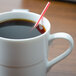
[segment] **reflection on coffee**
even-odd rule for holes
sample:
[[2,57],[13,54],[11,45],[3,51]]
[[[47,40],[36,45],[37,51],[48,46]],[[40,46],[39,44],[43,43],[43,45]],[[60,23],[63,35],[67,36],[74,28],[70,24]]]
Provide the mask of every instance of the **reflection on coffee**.
[[11,19],[13,20],[9,20],[1,22],[0,23],[0,37],[8,38],[13,39],[20,39],[31,38],[42,34],[45,33],[46,29],[45,31],[45,27],[39,24],[36,28],[31,31],[31,30],[33,27],[35,23],[35,22],[29,20],[21,19]]

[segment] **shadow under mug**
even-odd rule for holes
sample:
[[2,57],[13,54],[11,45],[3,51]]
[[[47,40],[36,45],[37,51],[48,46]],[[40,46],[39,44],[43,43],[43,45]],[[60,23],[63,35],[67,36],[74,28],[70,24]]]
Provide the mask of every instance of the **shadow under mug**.
[[[52,66],[58,62],[63,59],[70,54],[74,45],[73,39],[72,38],[69,34],[62,32],[57,33],[53,34],[50,34],[50,23],[44,16],[43,20],[43,24],[46,29],[46,32],[45,33],[35,37],[26,39],[11,39],[0,37],[0,75],[3,76],[46,76],[46,74]],[[48,61],[47,56],[48,46],[50,42],[51,44],[53,40],[57,39],[60,38],[68,40],[70,44],[69,48],[63,53],[52,60],[50,61]],[[40,16],[40,15],[35,13],[23,10],[24,11],[20,10],[21,11],[17,10],[18,11],[13,11],[1,13],[0,16],[0,21],[11,19],[24,19],[31,20],[36,22],[37,20]],[[41,21],[40,24],[42,24]]]

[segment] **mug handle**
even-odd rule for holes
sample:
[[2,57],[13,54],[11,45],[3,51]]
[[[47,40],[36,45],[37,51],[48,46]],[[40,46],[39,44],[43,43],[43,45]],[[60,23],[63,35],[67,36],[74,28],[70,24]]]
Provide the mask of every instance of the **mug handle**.
[[53,41],[55,39],[60,39],[60,38],[68,40],[70,44],[70,47],[63,53],[50,61],[48,61],[47,66],[47,70],[48,72],[50,68],[55,64],[63,59],[70,54],[74,45],[74,43],[73,39],[69,34],[62,32],[58,33],[56,33],[49,36],[49,42]]

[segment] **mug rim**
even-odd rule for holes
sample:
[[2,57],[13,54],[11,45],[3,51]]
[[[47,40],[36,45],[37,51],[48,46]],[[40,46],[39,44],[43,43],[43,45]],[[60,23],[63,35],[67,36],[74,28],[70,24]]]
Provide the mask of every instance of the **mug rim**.
[[[49,28],[47,29],[46,29],[45,33],[42,34],[34,37],[28,38],[24,38],[26,39],[22,38],[24,39],[16,39],[10,38],[0,37],[0,39],[10,41],[22,41],[29,40],[33,40],[41,37],[48,33],[51,27],[51,25],[48,19],[44,17],[44,19],[46,19],[47,20],[49,24]],[[17,12],[19,11],[14,12],[12,11],[8,11],[10,12],[6,12],[0,13],[0,15],[3,15],[13,13],[22,13],[26,14],[24,13],[34,14],[39,16],[41,15],[33,12],[25,12],[21,11]],[[12,19],[12,18],[11,17],[11,19]],[[18,19],[18,18],[17,17],[17,19]],[[33,20],[32,19],[32,21],[33,21]],[[44,25],[44,27],[45,27],[45,26]]]

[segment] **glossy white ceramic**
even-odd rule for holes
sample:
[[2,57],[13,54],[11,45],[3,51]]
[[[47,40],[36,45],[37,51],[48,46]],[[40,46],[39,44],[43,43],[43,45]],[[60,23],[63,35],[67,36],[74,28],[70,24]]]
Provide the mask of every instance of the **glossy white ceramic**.
[[[50,34],[51,27],[49,26],[51,26],[49,21],[44,17],[43,20],[43,24],[46,29],[46,32],[45,33],[35,37],[26,39],[11,39],[0,37],[0,76],[46,76],[47,70],[48,72],[50,68],[55,64],[66,57],[67,56],[69,55],[72,50],[74,44],[73,41],[72,37],[68,34],[66,33],[58,32],[60,33]],[[68,40],[70,44],[69,48],[62,54],[57,57],[54,59],[50,61],[49,62],[47,58],[48,50],[48,45],[50,42],[51,44],[54,39],[59,39],[57,38],[62,38]],[[5,12],[0,14],[0,22],[6,20],[10,19],[14,19],[18,18],[31,20],[36,22],[37,20],[40,16],[41,15],[32,12],[22,11],[8,11],[10,12]],[[40,23],[41,25],[41,22]]]

